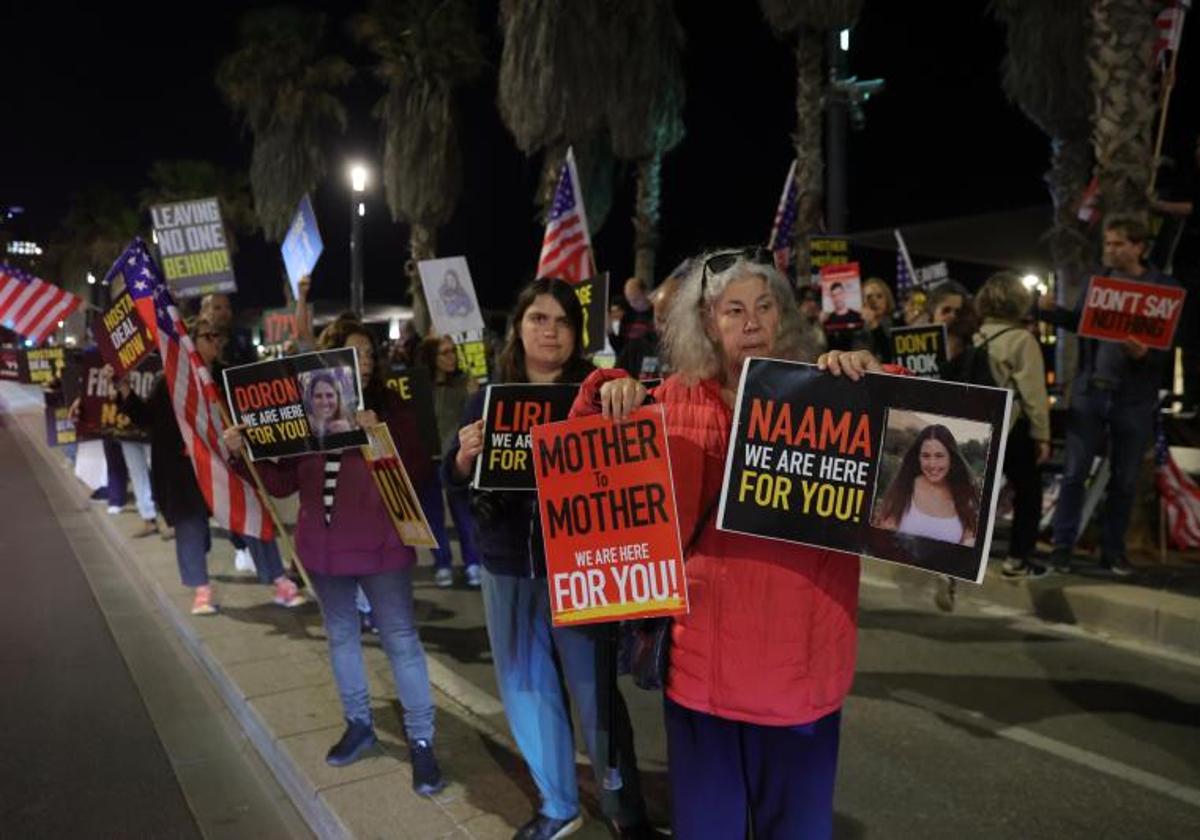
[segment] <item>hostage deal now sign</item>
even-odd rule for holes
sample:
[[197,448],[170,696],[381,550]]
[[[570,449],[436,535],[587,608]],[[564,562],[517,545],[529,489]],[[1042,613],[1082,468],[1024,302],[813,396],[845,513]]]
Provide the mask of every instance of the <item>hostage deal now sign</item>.
[[105,361],[112,366],[114,378],[119,379],[135,368],[155,349],[153,337],[145,326],[129,293],[124,291],[114,302],[110,308],[95,319],[93,330],[97,345]]
[[553,624],[560,626],[679,614],[687,611],[687,592],[662,406],[640,408],[621,424],[597,415],[532,428],[533,453]]
[[1186,292],[1182,288],[1109,277],[1093,276],[1088,286],[1078,332],[1082,336],[1113,341],[1135,339],[1150,348],[1165,350],[1171,347],[1175,330],[1181,313]]

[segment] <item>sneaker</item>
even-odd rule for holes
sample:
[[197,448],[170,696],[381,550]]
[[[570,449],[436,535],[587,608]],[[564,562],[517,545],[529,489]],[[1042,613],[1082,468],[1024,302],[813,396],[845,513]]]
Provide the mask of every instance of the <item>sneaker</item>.
[[336,767],[346,766],[359,760],[366,752],[377,744],[377,738],[371,723],[356,721],[347,719],[347,727],[340,740],[328,750],[326,760],[327,764]]
[[193,602],[191,609],[191,614],[197,616],[206,616],[216,614],[217,609],[213,602],[213,591],[211,585],[196,586]]
[[434,579],[435,583],[438,588],[448,588],[452,586],[454,581],[453,570],[447,566],[436,569]]
[[1134,575],[1136,571],[1127,561],[1124,557],[1119,557],[1109,560],[1103,559],[1101,565],[1113,575],[1117,577],[1126,578]]
[[1007,558],[1002,565],[1002,576],[1007,579],[1037,579],[1045,576],[1049,571],[1042,565],[1018,558]]
[[934,596],[934,602],[938,609],[944,612],[953,612],[956,604],[957,584],[956,580],[947,576],[940,576],[937,581],[937,586]]
[[514,835],[513,840],[556,840],[567,837],[580,829],[583,824],[583,816],[579,814],[567,819],[556,819],[539,814],[526,824]]
[[137,539],[148,537],[158,532],[159,529],[155,520],[144,520],[143,525],[141,529],[132,534],[132,538]]
[[473,564],[466,567],[465,574],[467,585],[472,588],[477,588],[481,587],[481,574],[479,564]]
[[273,603],[288,608],[293,608],[301,606],[306,603],[306,599],[299,591],[295,583],[285,576],[280,576],[274,583]]
[[1071,548],[1068,546],[1056,546],[1052,551],[1049,562],[1051,569],[1057,573],[1066,574],[1071,572],[1072,563]]
[[255,574],[257,570],[252,556],[247,548],[241,548],[236,550],[234,560],[234,567],[237,572]]
[[431,742],[425,739],[417,739],[410,748],[410,755],[413,779],[412,784],[413,789],[419,796],[432,796],[441,791],[446,785],[434,753]]
[[107,513],[110,515],[119,515],[122,511],[122,507],[114,505],[109,505],[107,508]]
[[373,623],[370,612],[359,610],[360,624],[360,629],[363,634],[372,633],[378,635],[378,629]]

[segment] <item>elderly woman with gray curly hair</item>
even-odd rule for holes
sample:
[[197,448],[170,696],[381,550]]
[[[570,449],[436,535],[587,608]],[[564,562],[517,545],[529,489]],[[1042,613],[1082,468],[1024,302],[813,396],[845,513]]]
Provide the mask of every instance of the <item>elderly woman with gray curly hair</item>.
[[[674,837],[741,837],[750,824],[756,837],[829,837],[832,832],[832,808],[841,708],[851,684],[855,661],[859,558],[844,553],[716,530],[712,515],[721,488],[738,384],[744,360],[752,355],[815,362],[833,374],[858,380],[866,370],[880,370],[879,362],[866,351],[817,353],[807,345],[791,290],[762,248],[713,251],[696,260],[678,293],[666,326],[666,347],[673,374],[651,393],[664,407],[681,535],[697,534],[685,555],[691,612],[675,619],[671,632],[671,654],[664,692]],[[587,377],[574,411],[622,418],[647,399],[648,391],[622,370],[600,370]]]

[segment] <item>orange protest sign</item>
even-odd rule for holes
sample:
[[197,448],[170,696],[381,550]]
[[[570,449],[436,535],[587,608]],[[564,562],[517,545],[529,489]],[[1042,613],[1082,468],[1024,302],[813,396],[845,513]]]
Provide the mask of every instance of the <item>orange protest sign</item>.
[[532,427],[532,443],[539,510],[543,530],[552,621],[559,626],[687,613],[688,601],[662,406],[642,407],[619,425],[599,415]]
[[1182,311],[1186,292],[1182,288],[1110,277],[1093,276],[1090,280],[1078,330],[1080,336],[1112,341],[1135,339],[1152,348],[1163,350],[1169,349]]
[[415,489],[399,456],[387,425],[383,423],[365,428],[369,443],[361,451],[399,536],[404,544],[413,547],[437,548],[438,544],[419,502]]

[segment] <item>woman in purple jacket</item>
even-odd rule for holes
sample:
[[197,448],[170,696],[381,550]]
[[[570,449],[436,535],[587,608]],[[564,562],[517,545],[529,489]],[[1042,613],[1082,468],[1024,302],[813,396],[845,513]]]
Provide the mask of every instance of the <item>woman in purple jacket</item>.
[[[342,737],[329,751],[326,762],[336,767],[353,763],[378,741],[373,728],[367,677],[362,656],[360,622],[354,596],[360,585],[371,603],[381,642],[391,664],[411,755],[414,791],[430,796],[445,787],[433,749],[435,711],[424,654],[414,621],[411,572],[416,560],[415,551],[401,542],[361,453],[353,448],[337,452],[305,455],[276,461],[257,461],[264,485],[272,495],[283,497],[299,491],[300,505],[296,532],[297,550],[318,594],[329,640],[331,665],[348,725]],[[366,409],[357,415],[361,427],[385,421],[415,486],[428,477],[430,458],[421,447],[415,418],[399,397],[383,385],[373,337],[362,323],[340,318],[321,334],[317,349],[353,347],[357,352]],[[240,426],[224,433],[231,453],[241,452]]]

